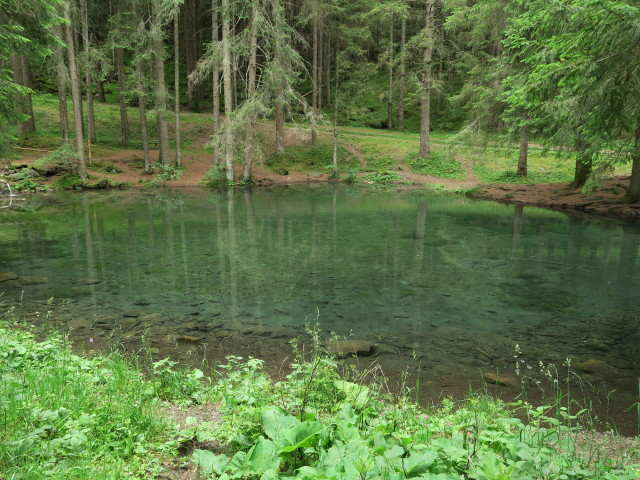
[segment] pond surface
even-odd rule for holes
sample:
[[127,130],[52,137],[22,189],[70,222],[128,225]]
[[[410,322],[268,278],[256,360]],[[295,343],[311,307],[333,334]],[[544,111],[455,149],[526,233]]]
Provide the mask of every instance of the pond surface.
[[635,416],[620,413],[637,400],[640,351],[640,291],[636,263],[640,234],[639,226],[615,220],[606,221],[542,210],[426,193],[422,191],[395,193],[326,186],[218,193],[197,190],[37,196],[12,200],[14,208],[0,210],[0,291],[6,308],[12,305],[30,322],[56,324],[89,349],[107,348],[118,342],[137,349],[144,341],[158,354],[193,360],[205,356],[218,361],[228,354],[259,357],[278,365],[291,353],[288,340],[305,334],[305,323],[317,324],[327,339],[333,331],[338,337],[375,342],[369,356],[344,361],[380,365],[391,378],[401,379],[403,370],[420,377],[420,393],[435,399],[480,387],[485,373],[486,388],[508,400],[517,396],[524,381],[530,400],[538,399],[554,377],[578,400],[595,402],[601,419],[612,417],[623,431],[634,434]]

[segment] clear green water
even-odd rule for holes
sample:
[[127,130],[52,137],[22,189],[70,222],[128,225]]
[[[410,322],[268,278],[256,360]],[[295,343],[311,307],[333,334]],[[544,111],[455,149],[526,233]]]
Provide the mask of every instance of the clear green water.
[[[377,342],[376,356],[401,365],[416,359],[427,369],[434,387],[479,374],[479,370],[514,372],[515,343],[523,352],[521,359],[536,367],[540,361],[560,365],[568,355],[577,363],[596,358],[615,369],[618,384],[600,372],[585,372],[609,387],[636,393],[640,342],[636,317],[640,304],[636,263],[640,228],[617,220],[599,221],[548,211],[416,192],[386,193],[338,187],[302,188],[223,193],[192,191],[60,195],[14,200],[14,204],[34,210],[27,215],[15,209],[0,210],[0,274],[14,273],[17,278],[0,283],[6,306],[20,299],[32,316],[47,299],[64,310],[69,321],[87,319],[89,324],[71,324],[86,337],[107,336],[117,328],[135,338],[154,325],[166,344],[172,341],[169,334],[195,336],[219,345],[220,354],[251,346],[250,353],[267,355],[275,339],[299,335],[305,322],[316,321],[324,332]],[[232,338],[229,332],[241,332],[226,350],[218,339]],[[127,320],[127,310],[139,310],[141,320]]]

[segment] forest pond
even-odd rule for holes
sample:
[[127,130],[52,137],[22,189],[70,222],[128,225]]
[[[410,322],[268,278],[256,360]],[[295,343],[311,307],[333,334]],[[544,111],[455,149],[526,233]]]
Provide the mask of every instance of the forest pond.
[[553,396],[553,379],[578,402],[590,401],[602,419],[612,418],[623,433],[636,434],[635,408],[625,413],[637,400],[640,351],[640,292],[636,264],[640,234],[640,226],[618,220],[594,218],[423,192],[382,192],[338,186],[302,187],[216,193],[198,190],[51,195],[14,198],[11,208],[0,209],[0,302],[30,323],[54,325],[69,333],[80,349],[95,350],[112,348],[116,343],[135,350],[147,345],[156,356],[169,355],[187,362],[223,360],[226,355],[262,357],[275,372],[291,357],[290,339],[305,336],[305,324],[317,324],[324,336],[373,342],[367,354],[340,360],[362,366],[379,365],[394,383],[419,389],[421,401],[464,395],[471,388],[485,388],[509,401],[517,397],[525,385],[525,400],[541,401],[542,390]]

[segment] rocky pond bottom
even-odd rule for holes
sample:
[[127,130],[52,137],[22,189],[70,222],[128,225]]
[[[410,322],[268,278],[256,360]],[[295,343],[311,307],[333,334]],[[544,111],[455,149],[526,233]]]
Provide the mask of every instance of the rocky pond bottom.
[[597,413],[603,427],[610,418],[623,433],[637,434],[636,408],[640,359],[640,279],[636,268],[640,242],[640,226],[619,220],[599,219],[423,192],[376,192],[366,189],[326,187],[243,191],[122,192],[106,194],[50,195],[17,198],[14,207],[0,211],[0,303],[26,322],[53,326],[69,334],[79,349],[90,351],[122,346],[134,352],[147,346],[156,358],[168,355],[193,365],[223,361],[227,355],[263,358],[273,374],[283,374],[292,355],[290,340],[306,337],[306,324],[317,324],[332,351],[346,364],[358,364],[362,371],[380,367],[389,379],[389,389],[417,388],[421,402],[437,401],[446,396],[460,397],[483,387],[506,400],[521,399],[544,404],[544,396],[566,395]]

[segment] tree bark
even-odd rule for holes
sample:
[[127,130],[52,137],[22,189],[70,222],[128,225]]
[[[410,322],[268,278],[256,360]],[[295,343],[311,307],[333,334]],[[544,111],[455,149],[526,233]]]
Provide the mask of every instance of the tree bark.
[[[57,46],[54,53],[54,58],[57,77],[59,102],[59,114],[61,135],[64,141],[68,143],[69,141],[69,127],[67,103],[68,70],[66,68],[64,56],[64,46]],[[64,41],[64,37],[61,26],[57,25],[53,27],[55,34],[60,41]]]
[[338,176],[338,130],[337,126],[338,120],[338,96],[339,66],[337,52],[336,48],[335,71],[335,79],[334,102],[334,109],[333,142],[333,172],[334,176]]
[[312,107],[311,130],[311,142],[314,147],[317,143],[318,134],[316,121],[318,108],[318,28],[318,14],[317,10],[314,14],[313,25],[312,54]]
[[[214,136],[218,131],[220,123],[220,69],[217,59],[214,63],[212,71],[213,77],[212,83],[213,125],[212,124]],[[212,0],[212,42],[218,43],[219,39],[218,3],[218,0]],[[214,150],[213,157],[214,165],[219,165],[221,161],[220,153],[217,145],[214,145]]]
[[129,146],[129,129],[126,104],[125,99],[125,83],[124,60],[124,48],[116,48],[114,52],[115,56],[118,81],[119,97],[120,124],[121,130],[121,144],[126,147]]
[[521,176],[523,177],[527,175],[528,148],[529,142],[529,126],[525,125],[521,130],[521,136],[520,141],[518,162],[517,171],[517,176]]
[[400,76],[399,81],[398,112],[398,131],[404,131],[404,99],[406,92],[406,27],[407,21],[406,16],[403,15],[401,22],[401,37],[399,74]]
[[68,52],[69,72],[71,84],[72,99],[74,115],[74,123],[76,150],[78,157],[78,173],[81,179],[86,179],[87,175],[84,152],[83,137],[83,123],[81,106],[82,100],[80,85],[77,68],[75,47],[71,23],[70,4],[72,0],[68,0],[64,6],[64,17],[67,23],[64,27],[67,44]]
[[[285,103],[284,92],[282,82],[278,81],[275,88],[275,126],[276,150],[278,154],[284,153],[285,149],[284,124],[285,110],[284,111]],[[282,47],[283,24],[284,22],[283,13],[279,2],[273,2],[274,27],[276,38],[274,48],[274,63],[277,69],[282,69]]]
[[640,118],[635,131],[635,137],[634,148],[632,154],[632,169],[627,197],[627,199],[631,204],[640,201]]
[[227,180],[231,183],[235,182],[233,166],[233,153],[234,149],[231,120],[232,102],[232,83],[230,40],[230,4],[229,0],[222,0],[222,22],[223,26],[222,39],[223,61],[224,104],[225,115],[224,128],[224,143],[226,175]]
[[330,78],[331,64],[331,38],[329,32],[327,32],[327,38],[325,44],[325,84],[326,88],[325,95],[325,103],[328,107],[331,103],[331,83]]
[[435,39],[434,23],[435,7],[435,0],[426,0],[425,28],[425,35],[426,39],[423,56],[422,89],[421,102],[420,158],[425,159],[429,157],[430,153],[430,112],[431,90],[432,77],[431,72],[432,68],[431,64]]
[[179,10],[177,7],[174,14],[174,88],[175,110],[175,142],[176,148],[175,159],[176,165],[181,166],[181,151],[180,128],[180,93],[179,82],[180,78],[179,59]]
[[90,61],[89,57],[90,53],[90,44],[88,26],[88,13],[87,0],[81,0],[82,27],[83,45],[85,61],[85,71],[86,93],[88,124],[88,142],[89,161],[91,161],[91,144],[96,142],[95,116],[94,112],[93,97],[92,82]]
[[387,104],[387,129],[392,129],[393,127],[392,115],[393,95],[393,70],[394,36],[394,31],[393,16],[390,20],[389,41],[388,68],[388,81]]
[[[24,93],[17,94],[18,113],[25,117],[19,119],[17,123],[17,129],[18,137],[22,137],[35,131],[35,123],[33,119],[33,113],[31,95]],[[22,55],[15,55],[11,57],[14,83],[21,86],[30,88],[30,70],[28,67],[28,59]]]
[[146,82],[146,71],[142,64],[139,61],[136,66],[138,82],[139,96],[139,111],[141,130],[141,134],[143,146],[144,164],[145,173],[151,173],[151,165],[149,147],[149,140],[147,118],[147,96],[148,94]]
[[[252,102],[256,92],[257,45],[258,33],[258,0],[252,0],[252,10],[250,36],[250,50],[248,74],[247,102]],[[255,154],[255,142],[254,133],[256,118],[254,107],[250,107],[247,132],[245,140],[245,162],[242,180],[247,184],[252,181],[252,168]]]
[[592,155],[589,151],[588,146],[582,139],[577,139],[577,149],[576,147],[577,154],[574,175],[574,179],[570,186],[571,189],[578,189],[584,186],[592,170]]
[[153,0],[152,5],[152,49],[154,53],[153,60],[153,68],[156,82],[155,91],[155,100],[156,124],[158,136],[159,154],[159,161],[164,165],[169,165],[169,139],[167,117],[167,90],[165,81],[164,60],[164,48],[162,36],[162,28],[160,14],[160,0]]

